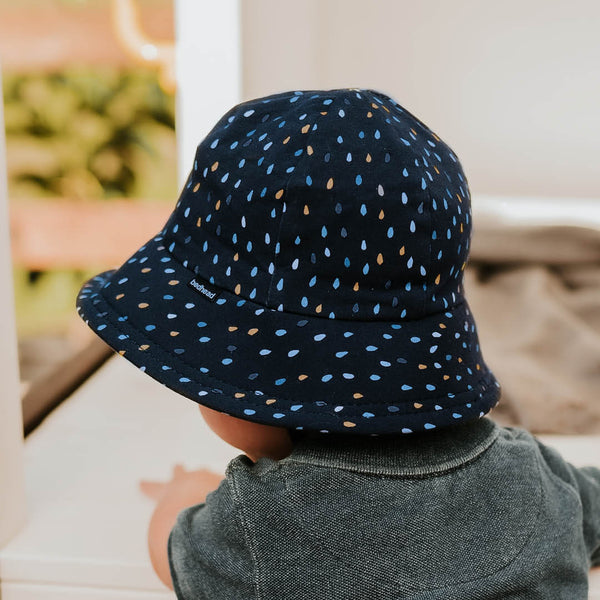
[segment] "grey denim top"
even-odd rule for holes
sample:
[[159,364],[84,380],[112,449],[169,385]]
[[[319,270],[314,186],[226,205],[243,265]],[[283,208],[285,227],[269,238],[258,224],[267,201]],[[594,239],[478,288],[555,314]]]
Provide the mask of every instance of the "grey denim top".
[[589,567],[600,565],[600,468],[573,466],[521,427],[501,427],[487,416],[473,421],[437,431],[398,436],[309,435],[297,441],[290,456],[278,461],[262,457],[254,464],[244,453],[229,463],[219,488],[207,495],[205,502],[180,511],[169,538],[169,562],[176,595],[181,600],[518,600],[587,600]]

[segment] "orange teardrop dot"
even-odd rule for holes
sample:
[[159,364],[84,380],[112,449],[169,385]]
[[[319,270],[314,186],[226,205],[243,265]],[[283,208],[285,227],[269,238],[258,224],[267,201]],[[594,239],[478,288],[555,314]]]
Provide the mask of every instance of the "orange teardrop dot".
[[334,182],[333,178],[329,178],[326,185],[327,189],[332,189]]
[[373,116],[371,111],[368,111],[367,116],[367,118],[372,118],[372,116]]
[[419,369],[424,370],[422,369],[427,369],[427,365],[423,364],[419,364],[418,367]]
[[277,191],[276,196],[275,194],[276,199],[280,199],[283,195],[284,191],[285,190],[281,189]]
[[272,398],[268,399],[266,401],[267,406],[268,405],[270,405],[276,402],[276,399]]
[[355,427],[356,425],[356,424],[350,421],[344,421],[343,424],[346,427]]
[[463,359],[460,357],[458,357],[458,362],[461,363],[463,362]]
[[381,209],[378,216],[380,220],[384,219],[384,211],[385,210]]
[[237,330],[239,328],[236,326],[229,326],[228,329],[228,331],[232,332]]
[[418,409],[422,407],[423,405],[420,403],[414,403],[414,407]]
[[147,303],[140,303],[138,304],[138,308],[144,309],[142,308],[146,308],[150,305]]
[[244,393],[238,392],[233,395],[237,398],[241,398],[245,397],[246,394]]
[[379,107],[380,106],[374,103],[371,103],[371,105],[374,109],[378,109]]
[[308,375],[304,374],[302,374],[298,376],[298,378],[301,382],[302,381],[308,378]]
[[259,331],[258,328],[252,328],[247,331],[248,335],[253,335],[257,333]]
[[180,332],[176,331],[171,331],[170,334],[170,336],[175,337],[178,335],[179,335]]
[[437,286],[440,282],[441,274],[438,274],[435,280],[435,283]]
[[236,252],[233,258],[234,261],[238,261],[239,259],[239,254],[240,253]]
[[303,134],[307,133],[308,132],[310,128],[310,124],[307,124],[303,126],[301,130]]
[[146,273],[151,271],[151,268],[150,267],[146,267],[141,270],[142,273]]
[[366,162],[370,163],[371,162],[372,158],[370,154],[371,153],[367,153],[366,158]]
[[234,289],[235,294],[238,295],[239,295],[241,290],[241,286],[240,283],[237,283]]
[[379,253],[376,260],[377,260],[377,262],[380,266],[383,262],[383,257],[382,253]]
[[360,393],[357,392],[353,394],[353,398],[358,399],[363,397],[364,396]]
[[177,285],[179,284],[179,280],[171,280],[167,283],[170,285],[175,286],[173,285]]
[[115,297],[116,300],[118,300],[124,297],[124,293],[121,293],[116,296]]
[[198,183],[194,186],[193,190],[194,194],[196,192],[200,189],[200,183]]
[[217,160],[211,167],[211,171],[214,172],[218,167],[219,163]]
[[150,346],[147,344],[143,344],[145,345],[140,345],[138,349],[142,351],[143,351],[147,350]]
[[411,132],[415,135],[417,135],[417,132],[412,128],[411,127]]
[[201,227],[202,219],[202,217],[199,217],[196,224],[197,227]]
[[449,375],[444,375],[443,378],[444,380],[448,380],[450,378]]
[[216,203],[215,206],[215,210],[217,210],[217,212],[220,208],[221,202],[220,198]]
[[481,367],[479,363],[476,364],[476,369],[479,370],[481,369]]
[[402,257],[405,253],[405,248],[403,245],[399,251],[399,253]]
[[287,144],[291,138],[292,137],[288,135],[283,141],[283,144]]
[[308,145],[307,148],[307,153],[308,155],[312,155],[313,154],[313,150],[312,146]]
[[125,350],[121,350],[117,352],[119,353],[118,354],[122,356],[125,355],[126,351]]
[[305,204],[304,206],[303,213],[304,215],[308,215],[309,213],[309,209],[308,205]]
[[357,282],[356,281],[353,287],[353,290],[356,291],[360,290],[359,289],[359,283]]
[[315,310],[318,314],[319,313],[322,311],[322,304],[320,304],[316,306]]

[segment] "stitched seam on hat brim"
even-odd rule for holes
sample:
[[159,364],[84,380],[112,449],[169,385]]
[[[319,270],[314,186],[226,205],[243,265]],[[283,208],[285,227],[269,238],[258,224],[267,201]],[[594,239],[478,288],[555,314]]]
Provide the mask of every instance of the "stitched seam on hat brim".
[[196,272],[183,264],[181,257],[168,249],[168,242],[180,243],[169,235],[164,235],[158,239],[153,237],[154,241],[163,241],[166,245],[164,246],[165,252],[175,260],[178,264],[189,272],[191,276],[196,276],[204,279],[223,292],[230,294],[234,300],[236,298],[242,300],[258,308],[282,314],[294,315],[314,320],[318,319],[327,322],[335,321],[356,324],[369,323],[396,324],[400,325],[413,323],[454,310],[466,303],[464,297],[462,301],[456,304],[422,316],[423,317],[412,319],[403,319],[399,318],[394,320],[372,319],[367,320],[347,319],[338,318],[332,319],[328,317],[310,313],[304,313],[286,310],[280,311],[274,308],[260,304],[241,295],[236,294],[230,290],[213,283],[202,273]]
[[[131,345],[134,351],[142,352],[137,349],[140,345],[147,344],[151,346],[154,352],[166,357],[168,359],[162,361],[153,357],[152,354],[145,354],[146,360],[139,362],[152,363],[157,367],[159,372],[169,373],[160,369],[160,363],[167,365],[174,374],[188,378],[197,385],[208,388],[209,386],[188,374],[179,371],[182,364],[186,369],[190,369],[195,373],[197,368],[178,357],[172,356],[155,342],[146,337],[138,328],[127,321],[122,327],[131,329],[140,336],[140,342],[135,342],[130,338],[123,340],[124,344]],[[473,384],[474,389],[457,393],[451,399],[446,396],[440,396],[432,399],[418,398],[422,402],[444,402],[448,409],[463,404],[464,400],[456,401],[467,394],[475,396],[477,392],[475,387],[489,378],[490,387],[493,386],[493,375],[488,370],[488,374],[483,376]],[[290,400],[276,391],[272,394],[258,390],[250,390],[221,380],[211,375],[204,374],[203,377],[220,385],[224,385],[235,390],[239,390],[250,394],[253,401],[256,396],[255,391],[262,392],[263,396],[275,397],[282,400],[290,405],[297,403],[297,400]],[[395,417],[407,415],[421,415],[440,414],[440,410],[423,411],[417,409],[405,412],[401,410],[380,414],[375,418],[388,417]],[[374,407],[382,409],[382,403],[359,403],[345,402],[344,406],[359,406],[363,409]],[[115,332],[123,333],[117,322],[107,316],[97,317],[108,321]],[[96,296],[115,313],[119,313],[114,307],[101,293],[96,292]],[[324,411],[307,410],[304,405],[302,409],[305,414],[323,415]],[[415,399],[399,400],[400,404],[417,401]],[[347,419],[348,415],[340,415],[340,420]],[[256,404],[262,408],[265,406],[263,402]],[[93,296],[89,296],[87,300],[91,300]],[[477,402],[477,395],[473,402]],[[172,366],[172,364],[176,365],[177,369]],[[183,392],[177,392],[185,396]]]

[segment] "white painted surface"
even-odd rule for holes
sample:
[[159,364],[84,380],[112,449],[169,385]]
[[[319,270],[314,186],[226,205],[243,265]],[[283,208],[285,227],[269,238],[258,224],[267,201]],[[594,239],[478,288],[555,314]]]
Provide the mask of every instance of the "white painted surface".
[[10,252],[8,199],[6,183],[6,163],[3,109],[3,105],[0,100],[0,377],[2,381],[2,390],[0,394],[0,548],[16,533],[26,518],[25,492],[23,466],[23,433],[16,331],[11,256]]
[[175,0],[176,52],[177,109],[176,122],[178,149],[178,179],[181,187],[192,167],[196,147],[226,111],[241,100],[241,48],[240,11],[239,0],[221,0],[217,2],[206,0]]
[[[226,444],[205,425],[196,404],[159,384],[122,358],[114,356],[68,400],[60,406],[27,439],[25,447],[26,478],[30,517],[27,524],[0,553],[0,575],[2,600],[33,600],[59,597],[63,588],[79,599],[139,598],[132,592],[164,593],[165,588],[152,570],[147,549],[147,530],[154,503],[138,490],[139,479],[169,480],[173,464],[180,462],[187,468],[208,467],[223,474],[228,461],[241,452]],[[48,588],[47,597],[37,590]]]
[[139,592],[115,589],[110,587],[96,588],[41,584],[17,583],[9,583],[2,586],[2,600],[121,600],[171,600],[175,598],[174,594],[167,592],[153,592],[146,590]]
[[572,197],[558,198],[554,197],[504,196],[478,194],[472,197],[473,217],[475,224],[480,217],[491,217],[497,222],[508,226],[515,225],[534,225],[547,226],[572,225],[600,229],[600,198],[578,198]]

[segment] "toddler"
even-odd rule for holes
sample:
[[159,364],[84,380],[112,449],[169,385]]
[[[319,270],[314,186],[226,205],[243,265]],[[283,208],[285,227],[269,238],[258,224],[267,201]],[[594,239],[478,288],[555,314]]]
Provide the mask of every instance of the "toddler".
[[225,113],[199,145],[191,172],[174,210],[163,229],[119,268],[96,275],[80,289],[77,310],[90,327],[120,354],[161,383],[198,403],[210,428],[243,453],[228,463],[224,479],[205,470],[187,472],[176,466],[172,481],[160,490],[149,533],[150,555],[157,574],[183,600],[396,600],[587,599],[589,567],[600,564],[600,468],[575,468],[522,428],[498,426],[488,415],[500,399],[500,386],[482,356],[475,322],[464,294],[463,273],[468,258],[472,224],[469,185],[456,155],[431,129],[385,93],[370,89],[349,88],[282,92],[238,104]]

